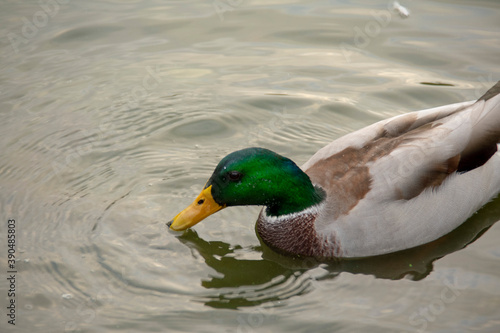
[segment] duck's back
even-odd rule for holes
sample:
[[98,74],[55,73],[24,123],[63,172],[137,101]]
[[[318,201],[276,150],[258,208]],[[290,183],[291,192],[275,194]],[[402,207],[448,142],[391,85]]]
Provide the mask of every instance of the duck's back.
[[313,183],[323,188],[327,193],[327,200],[321,214],[316,218],[314,227],[319,237],[327,239],[335,239],[344,257],[357,257],[383,254],[417,246],[434,240],[453,230],[500,191],[500,154],[497,149],[500,138],[500,81],[476,102],[459,103],[402,115],[379,122],[338,139],[317,152],[303,167]]

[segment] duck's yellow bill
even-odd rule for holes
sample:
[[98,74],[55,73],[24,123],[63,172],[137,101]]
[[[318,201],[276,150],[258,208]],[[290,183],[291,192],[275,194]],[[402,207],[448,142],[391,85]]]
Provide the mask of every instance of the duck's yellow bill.
[[196,199],[186,208],[173,218],[173,220],[168,223],[170,229],[177,231],[181,231],[193,226],[207,217],[212,214],[226,207],[220,205],[215,202],[212,196],[211,191],[212,186],[210,185],[202,191]]

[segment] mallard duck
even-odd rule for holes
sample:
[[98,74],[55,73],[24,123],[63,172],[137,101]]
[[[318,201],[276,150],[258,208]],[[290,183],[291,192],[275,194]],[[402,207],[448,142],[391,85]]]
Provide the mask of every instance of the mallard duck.
[[456,228],[500,191],[500,152],[497,152],[500,141],[500,81],[476,101],[463,102],[396,116],[376,123],[339,138],[318,151],[300,168],[291,160],[265,148],[248,148],[231,153],[221,160],[198,197],[167,224],[170,229],[180,231],[191,227],[208,216],[226,207],[241,205],[264,205],[258,217],[256,231],[264,243],[279,251],[294,255],[327,258],[344,258],[366,257],[390,253],[422,245],[437,239]]

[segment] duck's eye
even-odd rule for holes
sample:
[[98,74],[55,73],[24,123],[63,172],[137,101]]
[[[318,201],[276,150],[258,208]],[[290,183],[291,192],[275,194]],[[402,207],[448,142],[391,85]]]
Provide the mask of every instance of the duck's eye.
[[242,176],[243,176],[242,173],[241,173],[237,171],[230,171],[228,174],[228,176],[229,180],[233,181],[237,181],[241,180]]

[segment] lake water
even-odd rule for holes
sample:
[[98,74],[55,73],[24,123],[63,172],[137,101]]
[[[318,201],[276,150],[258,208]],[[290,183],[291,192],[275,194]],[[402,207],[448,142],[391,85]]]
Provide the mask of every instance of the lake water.
[[[314,152],[337,137],[392,115],[477,98],[498,80],[500,4],[497,0],[400,1],[410,14],[393,10],[393,1],[341,0],[312,2],[232,0],[186,1],[111,1],[44,0],[38,1],[0,1],[0,125],[1,297],[1,332],[500,332],[500,223],[500,199],[493,200],[456,231],[426,246],[391,255],[363,260],[326,263],[282,257],[260,244],[253,230],[259,207],[226,208],[181,236],[168,231],[165,223],[195,198],[220,159],[231,151],[250,146],[263,146],[303,164]],[[15,263],[9,268],[7,235],[15,234]],[[15,301],[15,327],[9,320],[11,299]]]

